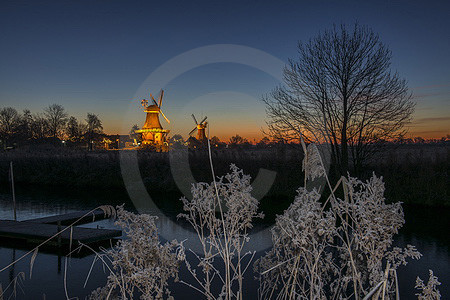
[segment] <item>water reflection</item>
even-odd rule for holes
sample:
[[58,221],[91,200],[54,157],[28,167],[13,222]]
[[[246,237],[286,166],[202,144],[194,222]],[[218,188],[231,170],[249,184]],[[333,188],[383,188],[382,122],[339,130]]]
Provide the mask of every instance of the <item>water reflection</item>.
[[[416,291],[414,287],[415,280],[418,275],[424,280],[428,280],[428,270],[432,269],[442,283],[439,288],[443,299],[450,298],[450,280],[447,276],[450,272],[450,238],[448,234],[449,222],[449,209],[427,209],[405,208],[406,223],[395,242],[396,246],[415,245],[424,256],[418,261],[410,261],[408,265],[398,269],[401,296],[405,299],[414,299]],[[17,187],[17,196],[18,220],[23,220],[95,208],[100,205],[107,204],[117,205],[124,203],[126,208],[134,209],[125,191],[104,191],[88,190],[78,191],[62,189],[44,189],[37,187],[29,187],[25,189]],[[45,294],[46,299],[65,299],[64,282],[64,276],[65,256],[61,253],[47,253],[43,250],[37,257],[33,269],[33,275],[29,279],[30,269],[30,257],[21,261],[7,271],[0,273],[0,281],[4,288],[16,278],[20,272],[25,272],[26,279],[21,285],[23,293],[19,287],[17,294],[17,299],[42,299]],[[84,283],[94,258],[94,254],[89,254],[83,257],[72,257],[68,259],[67,284],[69,296],[84,299],[91,291],[105,284],[106,276],[100,263],[95,264],[90,278],[85,288]],[[180,208],[177,195],[170,195],[156,201],[169,216],[159,214],[156,222],[162,237],[168,239],[187,240],[186,245],[195,250],[197,246],[195,233],[191,230],[181,230],[180,222],[174,222],[177,212]],[[2,243],[0,247],[0,268],[9,264],[27,251],[15,245]],[[13,219],[11,196],[7,189],[0,190],[0,219]],[[178,283],[173,283],[173,288],[175,299],[184,299],[200,295]],[[246,299],[254,299],[256,295],[257,282],[254,281],[252,273],[248,273],[245,278],[246,292]],[[263,235],[252,238],[250,247],[266,242],[271,239],[267,232]],[[114,224],[108,220],[104,220],[82,226],[91,227],[100,226],[106,228],[114,228]],[[189,281],[189,275],[182,267],[180,276]],[[259,251],[255,257],[263,255],[263,251]],[[155,214],[150,211],[146,213]]]

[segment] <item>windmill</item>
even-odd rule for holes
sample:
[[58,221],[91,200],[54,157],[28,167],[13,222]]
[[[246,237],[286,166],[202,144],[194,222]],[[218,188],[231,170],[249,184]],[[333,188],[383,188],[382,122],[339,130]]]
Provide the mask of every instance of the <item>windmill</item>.
[[149,100],[145,99],[141,100],[141,104],[144,108],[144,112],[147,112],[146,119],[144,125],[141,130],[137,130],[134,132],[142,134],[142,145],[153,145],[159,150],[165,151],[167,148],[166,136],[171,131],[163,129],[159,120],[159,114],[161,114],[166,121],[170,124],[170,122],[164,114],[161,109],[162,101],[164,92],[165,91],[161,90],[158,97],[158,103],[154,98],[150,92],[150,97],[152,101],[152,105],[148,105]]
[[194,115],[192,113],[192,117],[196,125],[193,130],[192,129],[190,133],[189,131],[189,136],[191,136],[197,129],[197,132],[196,139],[201,142],[205,142],[206,141],[206,137],[205,130],[207,126],[208,122],[206,122],[207,117],[205,117],[199,124],[197,121]]

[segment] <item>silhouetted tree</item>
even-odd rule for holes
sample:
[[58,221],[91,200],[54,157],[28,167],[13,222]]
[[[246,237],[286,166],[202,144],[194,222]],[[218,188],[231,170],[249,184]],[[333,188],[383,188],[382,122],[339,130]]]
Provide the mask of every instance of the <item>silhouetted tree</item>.
[[229,146],[232,147],[239,147],[246,146],[250,145],[247,139],[240,136],[241,135],[236,134],[236,135],[231,137],[229,141]]
[[49,133],[50,137],[56,138],[60,138],[62,133],[63,133],[64,127],[68,119],[67,120],[68,115],[65,111],[64,107],[58,104],[53,104],[48,106],[48,107],[44,109],[44,116],[46,117],[48,125]]
[[86,130],[86,125],[85,125],[81,123],[73,116],[71,116],[68,121],[67,123],[66,130],[67,138],[72,142],[79,142],[81,139],[85,130]]
[[136,124],[134,124],[131,129],[130,131],[130,135],[132,135],[136,134],[136,131],[139,130],[139,126]]
[[213,136],[213,137],[209,139],[209,144],[210,142],[211,147],[215,147],[216,148],[224,145],[226,143],[221,142],[219,138],[217,136]]
[[33,138],[32,132],[33,118],[33,117],[30,110],[24,108],[22,116],[20,118],[19,132],[19,136],[20,140],[28,140]]
[[226,143],[221,141],[217,136],[213,136],[210,140],[210,143],[211,147],[218,149],[222,148],[226,146]]
[[50,130],[49,129],[49,125],[48,121],[45,117],[40,114],[37,114],[33,116],[33,121],[31,126],[32,138],[35,139],[43,139],[48,137],[49,135]]
[[18,113],[17,110],[11,107],[5,107],[0,110],[0,137],[4,142],[5,140],[5,146],[11,141],[13,137],[17,132],[18,128],[20,124],[20,118]]
[[136,124],[134,124],[131,129],[129,134],[131,139],[136,140],[138,143],[142,141],[142,134],[140,133],[136,133],[136,131],[140,129],[138,125]]
[[270,139],[267,137],[263,137],[257,144],[258,146],[262,146],[262,147],[266,146],[270,144]]
[[425,139],[419,136],[420,137],[415,137],[413,138],[413,142],[417,144],[423,144],[425,141]]
[[86,133],[85,135],[87,139],[88,143],[89,150],[93,150],[93,142],[95,138],[96,137],[103,132],[103,128],[102,123],[98,116],[92,113],[87,113],[87,117],[85,120],[87,124],[86,129]]
[[300,130],[307,140],[328,143],[331,147],[332,162],[336,165],[339,172],[345,175],[349,167],[349,161],[353,161],[353,165],[357,170],[373,154],[371,146],[382,140],[389,140],[402,135],[404,126],[409,121],[414,110],[414,106],[405,81],[390,70],[391,52],[380,40],[378,35],[368,28],[355,24],[352,30],[344,25],[325,31],[305,44],[299,43],[298,49],[299,55],[298,60],[290,60],[288,65],[284,68],[284,85],[276,88],[268,95],[262,98],[266,105],[269,133],[273,136],[282,136],[288,139],[299,138]]
[[219,138],[217,136],[213,136],[210,140],[210,144],[215,147],[215,146],[220,144],[221,143]]

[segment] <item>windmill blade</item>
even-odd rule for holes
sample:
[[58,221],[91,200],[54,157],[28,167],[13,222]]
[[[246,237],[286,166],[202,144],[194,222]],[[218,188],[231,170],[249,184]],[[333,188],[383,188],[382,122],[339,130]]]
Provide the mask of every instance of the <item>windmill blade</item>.
[[154,98],[150,92],[150,96],[154,104],[158,106],[158,105],[155,99]]
[[206,117],[199,123],[201,124],[208,118]]
[[194,115],[193,114],[191,115],[194,120],[194,121],[196,124],[197,126],[198,124],[198,123]]
[[195,132],[196,129],[197,131],[197,127],[194,128],[194,129],[190,131],[188,135],[190,135]]
[[158,107],[161,107],[163,95],[164,95],[164,90],[161,89],[159,96],[159,103]]
[[163,116],[166,121],[170,124],[170,123],[169,119],[165,116],[163,112],[160,110],[161,115]]
[[148,105],[148,100],[144,99],[141,100],[141,105],[145,107]]

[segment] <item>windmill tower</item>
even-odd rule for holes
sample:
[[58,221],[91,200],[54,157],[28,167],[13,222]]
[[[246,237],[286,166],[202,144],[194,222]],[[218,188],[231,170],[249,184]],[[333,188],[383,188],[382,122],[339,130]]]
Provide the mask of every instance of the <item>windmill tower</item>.
[[161,114],[166,121],[170,124],[170,122],[161,110],[162,100],[164,93],[161,89],[158,99],[159,97],[158,103],[153,97],[151,93],[150,96],[153,104],[148,105],[148,100],[145,99],[141,100],[141,103],[144,108],[144,112],[146,112],[146,119],[144,125],[141,130],[137,130],[134,132],[142,134],[142,145],[147,146],[151,145],[156,147],[157,150],[162,151],[167,151],[167,144],[166,140],[167,134],[171,131],[163,129],[159,120],[159,114]]
[[196,125],[196,127],[194,127],[194,129],[189,132],[189,136],[191,136],[197,129],[197,132],[196,139],[202,143],[207,141],[206,138],[205,130],[207,126],[208,122],[205,122],[207,118],[206,116],[199,124],[197,121],[194,115],[192,113],[192,117]]

